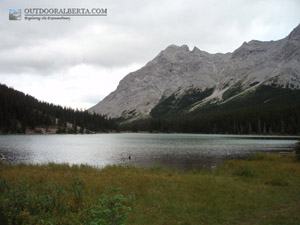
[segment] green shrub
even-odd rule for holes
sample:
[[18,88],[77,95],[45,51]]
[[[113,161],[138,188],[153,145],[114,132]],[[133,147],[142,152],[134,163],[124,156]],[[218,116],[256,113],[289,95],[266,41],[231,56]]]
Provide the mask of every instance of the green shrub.
[[36,187],[27,183],[23,181],[20,181],[16,184],[5,182],[1,182],[1,189],[3,190],[0,204],[1,212],[1,216],[4,221],[4,224],[30,224],[33,216],[38,216],[43,215],[46,217],[52,217],[53,214],[57,214],[62,215],[68,212],[71,207],[66,203],[67,197],[66,192],[64,187],[53,184],[49,184],[49,189],[45,190],[44,192],[40,192]]
[[107,195],[105,194],[101,195],[97,205],[91,210],[92,220],[90,224],[93,225],[125,225],[125,220],[128,214],[131,210],[131,208],[126,205],[127,201],[127,199],[121,194],[117,194],[117,192],[122,188],[118,187],[114,186],[115,187],[111,187],[113,193],[112,196]]
[[1,224],[19,224],[17,225],[26,224],[56,224],[58,218],[72,212],[77,211],[82,203],[83,193],[83,184],[76,176],[69,187],[70,191],[68,191],[65,187],[53,182],[46,182],[43,189],[41,189],[37,186],[19,179],[16,183],[6,181],[0,178],[0,189],[1,193],[0,202],[0,218]]
[[70,187],[70,194],[71,196],[74,200],[74,204],[72,212],[73,211],[78,211],[78,209],[82,203],[84,195],[84,185],[82,181],[77,177],[75,177],[77,176],[73,177],[73,180]]

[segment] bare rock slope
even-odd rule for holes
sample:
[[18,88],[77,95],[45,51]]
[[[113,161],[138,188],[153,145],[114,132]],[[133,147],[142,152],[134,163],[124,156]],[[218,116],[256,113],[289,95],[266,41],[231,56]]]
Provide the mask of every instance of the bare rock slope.
[[[90,112],[94,112],[114,118],[126,118],[124,119],[149,117],[153,111],[159,104],[172,96],[175,99],[183,99],[184,96],[191,96],[190,103],[188,110],[194,110],[209,101],[221,103],[248,91],[250,91],[262,84],[294,89],[300,89],[300,24],[286,38],[276,41],[271,41],[265,42],[253,40],[245,43],[232,53],[222,54],[212,54],[202,51],[195,47],[193,50],[189,50],[188,46],[184,45],[180,47],[172,45],[159,53],[159,55],[140,69],[127,75],[124,79],[121,80],[116,90],[110,94],[96,105],[89,109]],[[196,98],[191,93],[200,93],[201,98]]]

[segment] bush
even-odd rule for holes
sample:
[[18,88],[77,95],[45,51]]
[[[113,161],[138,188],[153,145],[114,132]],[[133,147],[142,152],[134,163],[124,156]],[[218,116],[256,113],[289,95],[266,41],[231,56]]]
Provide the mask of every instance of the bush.
[[53,182],[46,183],[45,188],[41,189],[33,184],[20,180],[15,183],[6,181],[0,177],[0,218],[1,224],[5,225],[16,224],[20,225],[25,224],[36,224],[45,223],[42,221],[46,221],[49,223],[57,224],[57,219],[62,216],[77,210],[82,203],[83,191],[83,186],[81,181],[76,176],[71,184],[70,191],[69,193],[65,187]]
[[78,211],[83,201],[84,193],[84,185],[83,183],[78,177],[74,176],[72,182],[70,186],[70,196],[73,200],[74,204],[72,204],[72,211]]
[[92,211],[91,209],[92,218],[92,222],[89,224],[94,225],[125,225],[125,220],[128,214],[131,210],[131,208],[127,206],[126,207],[127,199],[121,194],[117,194],[117,192],[122,188],[118,187],[114,186],[115,187],[111,187],[113,194],[112,196],[111,196],[104,194],[101,196],[98,203]]

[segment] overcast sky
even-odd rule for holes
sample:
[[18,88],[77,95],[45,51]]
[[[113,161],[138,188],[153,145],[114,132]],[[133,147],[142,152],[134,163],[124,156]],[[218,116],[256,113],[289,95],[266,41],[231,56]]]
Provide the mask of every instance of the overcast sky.
[[[253,39],[267,41],[281,39],[288,35],[290,31],[300,23],[300,0],[147,0],[53,0],[49,1],[33,0],[0,0],[0,82],[44,101],[71,107],[86,109],[97,103],[111,92],[115,90],[120,80],[130,72],[137,70],[151,60],[170,44],[182,45],[187,44],[191,49],[195,46],[202,50],[212,53],[220,52],[224,53],[233,51],[245,41],[249,41]],[[108,17],[74,17],[69,21],[28,21],[23,19],[19,21],[8,21],[8,12],[10,8],[38,8],[107,8]]]

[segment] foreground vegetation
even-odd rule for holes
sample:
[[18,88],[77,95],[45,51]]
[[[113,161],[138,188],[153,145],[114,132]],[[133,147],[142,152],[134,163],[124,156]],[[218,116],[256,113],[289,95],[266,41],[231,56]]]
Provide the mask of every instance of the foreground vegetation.
[[50,164],[46,165],[0,164],[0,192],[0,214],[1,224],[124,224],[154,224],[158,225],[169,224],[187,225],[192,224],[299,224],[300,218],[300,164],[293,155],[284,156],[267,154],[256,154],[251,156],[246,160],[233,160],[224,162],[213,171],[202,170],[182,171],[159,168],[150,168],[146,169],[129,167],[110,166],[100,170],[86,166],[74,166]]

